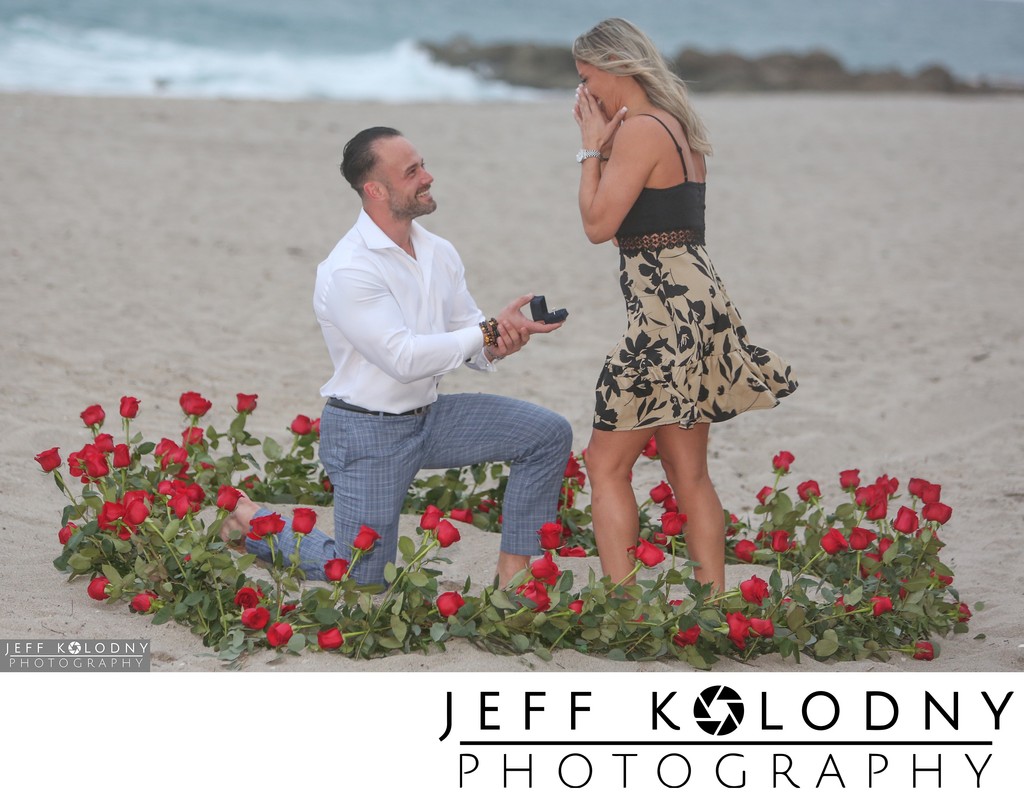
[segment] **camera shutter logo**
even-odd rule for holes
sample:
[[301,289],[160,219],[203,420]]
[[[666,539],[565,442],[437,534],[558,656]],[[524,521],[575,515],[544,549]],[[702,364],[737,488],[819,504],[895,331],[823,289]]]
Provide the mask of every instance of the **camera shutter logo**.
[[725,686],[714,686],[703,689],[694,703],[694,715],[697,725],[706,733],[716,736],[723,736],[734,732],[742,721],[744,714],[744,706],[741,698],[732,688]]
[[68,652],[71,654],[79,654],[82,649],[81,644],[77,641],[71,641],[68,645]]

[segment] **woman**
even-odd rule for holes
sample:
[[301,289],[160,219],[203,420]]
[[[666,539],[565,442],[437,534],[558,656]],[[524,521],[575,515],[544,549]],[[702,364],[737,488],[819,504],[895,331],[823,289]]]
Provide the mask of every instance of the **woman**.
[[607,19],[577,39],[572,50],[581,81],[573,113],[581,132],[579,204],[585,233],[594,244],[616,239],[620,252],[620,283],[626,302],[628,329],[607,359],[598,380],[594,430],[585,457],[592,488],[593,525],[604,573],[617,582],[630,576],[639,530],[637,505],[630,480],[631,468],[653,433],[668,480],[688,521],[685,534],[690,559],[696,562],[695,578],[720,590],[724,587],[724,514],[706,465],[709,423],[725,420],[747,409],[771,407],[798,387],[787,364],[772,352],[752,345],[736,309],[731,303],[704,248],[705,157],[712,154],[705,127],[689,103],[684,83],[673,74],[649,38],[625,19]]

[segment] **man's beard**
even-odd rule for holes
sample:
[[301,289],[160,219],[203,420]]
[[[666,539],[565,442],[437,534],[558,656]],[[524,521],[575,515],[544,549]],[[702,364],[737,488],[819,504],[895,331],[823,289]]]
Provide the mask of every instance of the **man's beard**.
[[394,193],[388,185],[389,193],[389,209],[395,219],[402,220],[411,220],[423,215],[429,214],[436,210],[437,204],[433,197],[428,201],[419,199],[415,196],[403,201],[394,200]]

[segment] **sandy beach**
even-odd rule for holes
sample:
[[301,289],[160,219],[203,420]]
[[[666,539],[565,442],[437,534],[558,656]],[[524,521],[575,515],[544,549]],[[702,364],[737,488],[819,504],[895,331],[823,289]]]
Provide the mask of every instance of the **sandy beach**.
[[[63,500],[32,456],[55,445],[66,455],[87,440],[79,412],[97,402],[113,416],[124,393],[142,400],[137,428],[153,439],[180,431],[179,394],[194,389],[213,401],[210,422],[226,426],[237,392],[260,394],[250,430],[283,440],[296,413],[319,416],[330,363],[310,306],[315,267],[354,220],[358,200],[337,173],[342,145],[357,129],[378,124],[397,126],[418,146],[434,176],[439,209],[422,223],[457,245],[480,308],[491,313],[522,292],[542,293],[571,316],[562,331],[536,340],[492,376],[462,371],[446,379],[443,390],[501,392],[550,406],[571,420],[577,452],[588,442],[595,375],[624,323],[615,248],[586,242],[576,208],[578,134],[569,99],[532,104],[408,105],[74,98],[0,94],[0,269],[4,279],[0,342],[5,379],[0,387],[0,540],[6,553],[0,566],[0,638],[150,638],[153,670],[194,672],[223,667],[185,626],[152,626],[120,604],[100,605],[53,567]],[[771,457],[783,448],[795,453],[794,477],[818,480],[827,495],[836,497],[841,469],[936,481],[954,512],[943,536],[961,598],[975,609],[970,633],[944,638],[938,660],[825,664],[763,656],[748,664],[720,661],[722,671],[1018,671],[1024,666],[1024,532],[1024,409],[1022,211],[1024,102],[1020,98],[789,94],[696,96],[717,152],[708,167],[708,249],[754,340],[790,360],[800,380],[800,390],[774,410],[747,414],[712,430],[712,473],[726,508],[745,515],[771,476]],[[444,652],[356,662],[327,652],[285,657],[263,651],[241,665],[250,671],[688,671],[676,662],[620,663],[563,652],[547,663],[533,657],[497,657],[458,643]],[[465,528],[451,573],[488,583],[499,538]],[[657,464],[644,462],[635,471],[640,495],[663,478]],[[731,583],[747,577],[749,568],[729,567]]]

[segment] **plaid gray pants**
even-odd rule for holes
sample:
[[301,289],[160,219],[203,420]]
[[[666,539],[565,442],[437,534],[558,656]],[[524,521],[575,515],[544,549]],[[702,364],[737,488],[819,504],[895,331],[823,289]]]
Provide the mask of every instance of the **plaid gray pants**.
[[[532,555],[540,553],[538,531],[544,523],[555,520],[562,479],[572,444],[572,429],[564,417],[542,407],[516,399],[488,394],[443,395],[420,416],[374,416],[325,406],[320,423],[320,458],[334,489],[335,539],[316,529],[300,542],[301,567],[309,578],[324,579],[323,563],[336,557],[351,560],[352,544],[362,524],[371,527],[381,536],[370,553],[362,556],[352,574],[359,584],[382,583],[385,564],[396,560],[400,511],[411,483],[420,469],[443,469],[487,462],[510,462],[509,478],[504,499],[501,550],[509,554]],[[289,524],[275,539],[275,548],[286,554],[293,552],[295,543]],[[269,559],[269,548],[264,541],[247,540],[248,551]]]

